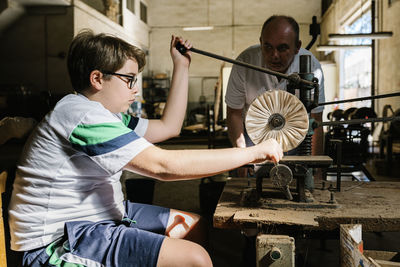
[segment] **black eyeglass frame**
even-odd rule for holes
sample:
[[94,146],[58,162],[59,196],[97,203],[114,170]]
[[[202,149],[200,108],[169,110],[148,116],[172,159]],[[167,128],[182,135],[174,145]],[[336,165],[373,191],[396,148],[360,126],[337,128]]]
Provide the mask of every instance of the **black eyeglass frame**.
[[128,85],[128,88],[131,89],[134,87],[137,82],[137,76],[133,75],[121,74],[122,73],[108,72],[103,72],[103,74],[109,75],[113,75],[129,78],[128,83],[127,81]]

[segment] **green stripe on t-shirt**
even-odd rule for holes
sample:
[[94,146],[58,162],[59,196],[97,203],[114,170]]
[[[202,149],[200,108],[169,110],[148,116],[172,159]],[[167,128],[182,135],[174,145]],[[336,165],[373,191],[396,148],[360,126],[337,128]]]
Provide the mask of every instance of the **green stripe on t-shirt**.
[[127,114],[123,113],[121,113],[122,117],[122,121],[126,127],[127,126],[128,126],[131,119],[131,116]]
[[90,145],[94,145],[106,142],[120,136],[131,132],[131,130],[125,126],[123,122],[115,122],[111,123],[91,124],[84,124],[78,125],[73,131],[70,136],[70,143],[82,146]]

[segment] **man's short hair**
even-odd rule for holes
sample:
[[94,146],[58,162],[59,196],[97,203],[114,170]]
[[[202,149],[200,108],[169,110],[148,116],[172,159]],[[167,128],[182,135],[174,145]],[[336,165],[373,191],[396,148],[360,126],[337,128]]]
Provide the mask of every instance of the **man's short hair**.
[[132,59],[136,61],[138,65],[139,72],[143,70],[145,63],[145,53],[140,49],[115,36],[109,35],[103,33],[95,34],[90,30],[84,30],[75,36],[69,48],[67,62],[68,71],[73,88],[75,91],[79,92],[90,87],[90,73],[94,70],[98,70],[102,72],[114,72],[123,67],[123,66],[128,59]]
[[291,26],[292,27],[294,32],[295,32],[295,40],[297,44],[299,41],[299,26],[297,22],[293,17],[281,15],[274,15],[270,17],[264,22],[264,23],[261,30],[261,37],[262,35],[264,30],[267,25],[271,22],[276,19],[283,19],[287,21]]

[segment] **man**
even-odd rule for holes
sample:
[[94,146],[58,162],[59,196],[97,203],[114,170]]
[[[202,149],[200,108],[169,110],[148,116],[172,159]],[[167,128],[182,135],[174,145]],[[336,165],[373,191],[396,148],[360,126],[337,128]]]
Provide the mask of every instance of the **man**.
[[[301,48],[301,42],[299,39],[299,27],[297,22],[293,18],[285,16],[273,16],[266,20],[262,28],[259,45],[252,46],[243,51],[239,56],[237,60],[285,74],[290,74],[295,72],[299,72],[299,55],[311,55],[311,70],[319,81],[319,102],[324,102],[324,79],[320,63],[309,51]],[[244,128],[244,121],[248,108],[255,98],[266,91],[275,89],[286,90],[288,81],[278,77],[240,66],[234,65],[232,69],[228,85],[225,99],[227,106],[227,116],[228,132],[229,138],[233,146],[238,147],[244,147],[253,145]],[[323,135],[322,126],[314,130],[314,134],[312,138],[312,155],[321,155],[323,152]],[[323,106],[315,108],[311,112],[311,117],[318,121],[322,121]],[[310,190],[314,189],[312,175],[309,175],[306,179],[306,188]],[[239,176],[244,176],[245,172],[238,172]],[[320,169],[317,176],[321,176]],[[290,154],[294,153],[292,150]]]

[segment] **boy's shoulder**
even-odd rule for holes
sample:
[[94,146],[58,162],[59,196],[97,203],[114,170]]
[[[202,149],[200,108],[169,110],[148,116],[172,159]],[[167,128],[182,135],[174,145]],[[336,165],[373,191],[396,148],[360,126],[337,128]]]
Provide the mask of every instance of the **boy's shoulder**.
[[[88,106],[91,106],[101,104],[99,103],[94,101],[90,101],[89,99],[84,96],[80,94],[68,94],[58,101],[55,107],[55,109],[59,109],[66,106],[70,106],[72,108],[84,108]],[[84,104],[83,106],[81,105]]]
[[57,103],[52,112],[49,113],[46,122],[47,120],[48,125],[54,128],[62,129],[67,134],[75,128],[78,124],[87,123],[91,124],[94,123],[99,123],[111,121],[115,121],[118,119],[111,114],[108,110],[104,108],[102,104],[98,102],[90,100],[84,96],[79,94],[71,94],[65,96]]
[[99,110],[103,110],[105,108],[98,102],[89,100],[89,99],[82,95],[78,94],[69,94],[64,97],[58,102],[54,108],[53,112],[58,115],[63,114],[62,116],[69,117],[77,116],[81,116],[86,113],[92,111],[94,112]]

